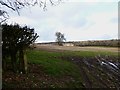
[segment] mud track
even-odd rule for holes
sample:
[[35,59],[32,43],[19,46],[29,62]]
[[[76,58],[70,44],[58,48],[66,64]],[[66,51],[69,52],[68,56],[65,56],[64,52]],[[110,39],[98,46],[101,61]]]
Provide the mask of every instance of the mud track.
[[72,62],[79,66],[80,71],[82,79],[83,79],[83,85],[87,88],[114,88],[119,89],[120,87],[120,79],[119,81],[120,75],[120,62],[117,61],[118,58],[107,57],[99,56],[92,58],[85,58],[77,57],[73,56],[75,57],[67,56],[69,57],[60,57],[64,60],[67,60]]

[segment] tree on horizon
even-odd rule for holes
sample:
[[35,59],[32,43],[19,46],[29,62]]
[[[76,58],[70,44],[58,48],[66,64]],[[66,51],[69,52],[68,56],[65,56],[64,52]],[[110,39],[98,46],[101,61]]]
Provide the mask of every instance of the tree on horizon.
[[56,38],[56,42],[57,42],[59,46],[63,46],[63,42],[67,40],[66,39],[64,35],[65,34],[63,34],[60,32],[56,32],[55,34]]

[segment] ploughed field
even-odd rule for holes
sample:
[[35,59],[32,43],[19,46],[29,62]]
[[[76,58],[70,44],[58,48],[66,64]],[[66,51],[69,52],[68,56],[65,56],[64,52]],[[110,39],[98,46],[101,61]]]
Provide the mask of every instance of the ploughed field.
[[104,51],[107,52],[105,51],[110,52],[119,52],[119,51],[118,47],[109,47],[95,46],[97,47],[93,46],[86,46],[82,47],[78,46],[64,46],[50,45],[36,45],[34,46],[38,48],[37,49],[51,50],[55,50],[59,51],[57,50],[62,51],[66,50],[71,51],[92,51],[99,52],[103,51],[102,52]]
[[3,72],[3,88],[8,88],[13,87],[13,88],[17,87],[22,88],[68,88],[116,88],[120,88],[120,61],[118,57],[118,48],[94,47],[79,47],[53,46],[38,46],[34,49],[30,50],[27,51],[28,67],[28,73],[26,74],[22,74],[14,73],[8,69],[8,70]]

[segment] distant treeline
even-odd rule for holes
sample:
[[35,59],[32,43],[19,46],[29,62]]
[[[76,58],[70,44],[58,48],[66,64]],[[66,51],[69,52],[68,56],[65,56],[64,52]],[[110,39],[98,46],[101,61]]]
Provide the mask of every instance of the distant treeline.
[[[63,46],[102,46],[115,47],[120,47],[120,41],[119,43],[120,39],[113,39],[111,40],[95,40],[81,41],[75,41],[65,42],[64,41]],[[51,45],[57,45],[57,43],[55,42],[50,42],[48,43],[39,43],[37,44]]]
[[119,47],[120,45],[120,41],[119,43],[120,40],[116,39],[111,39],[113,40],[96,40],[92,41],[94,40],[89,41],[85,41],[73,42],[74,46],[102,46],[115,47]]

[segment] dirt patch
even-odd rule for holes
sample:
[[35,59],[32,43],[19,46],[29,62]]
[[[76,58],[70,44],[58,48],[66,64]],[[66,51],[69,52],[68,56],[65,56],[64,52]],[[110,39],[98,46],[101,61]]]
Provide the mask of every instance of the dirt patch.
[[3,75],[2,80],[3,81],[2,85],[3,83],[2,87],[3,89],[6,88],[63,88],[74,87],[78,88],[83,87],[85,86],[80,86],[83,84],[78,80],[77,80],[73,77],[68,75],[60,76],[62,77],[57,77],[51,76],[45,73],[41,65],[37,64],[29,64],[29,68],[28,66],[29,69],[27,74],[20,74],[14,73],[11,71],[10,70],[5,72],[4,70],[2,77]]

